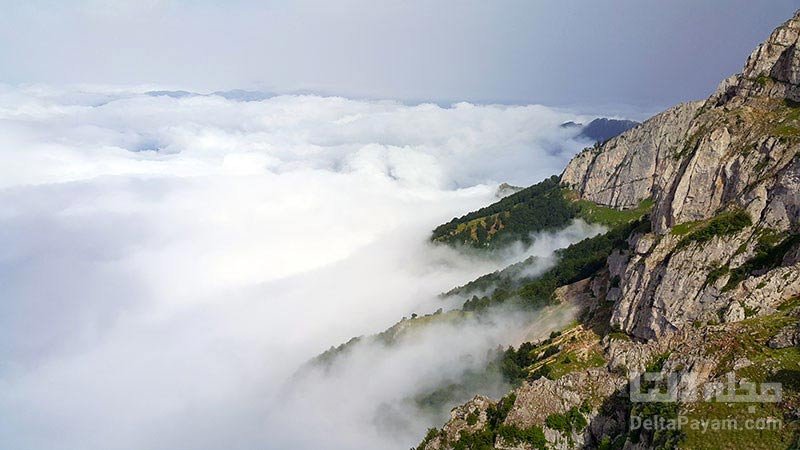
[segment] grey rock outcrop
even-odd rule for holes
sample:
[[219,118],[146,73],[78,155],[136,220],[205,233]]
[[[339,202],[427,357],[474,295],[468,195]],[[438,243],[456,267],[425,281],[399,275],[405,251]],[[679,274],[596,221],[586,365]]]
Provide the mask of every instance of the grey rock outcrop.
[[691,122],[703,102],[693,102],[679,105],[653,117],[637,127],[626,132],[602,145],[586,149],[572,159],[561,176],[561,180],[564,185],[578,192],[581,197],[599,204],[621,209],[635,208],[642,200],[653,197],[664,185],[676,168],[673,155],[678,145],[684,141]]
[[[524,384],[516,390],[516,399],[505,421],[505,425],[512,425],[522,429],[530,427],[542,427],[549,448],[557,449],[580,448],[597,437],[593,435],[591,428],[574,430],[567,435],[562,431],[548,428],[546,424],[547,417],[553,414],[566,414],[571,408],[579,408],[589,396],[608,397],[623,387],[627,379],[604,368],[598,368],[568,374],[557,380],[542,378]],[[495,447],[501,450],[510,450],[518,448],[499,439]],[[598,415],[598,411],[591,411],[587,413],[589,421]]]
[[437,450],[449,448],[449,443],[457,442],[462,434],[475,432],[484,429],[487,425],[488,418],[487,412],[494,403],[491,399],[479,395],[462,405],[455,407],[451,411],[449,420],[437,435],[424,444],[424,450]]
[[[609,298],[616,301],[611,324],[641,339],[657,339],[691,324],[743,320],[748,313],[768,311],[785,299],[800,292],[800,267],[789,256],[800,251],[797,245],[787,250],[783,263],[762,268],[769,273],[750,273],[741,267],[768,250],[762,242],[765,234],[792,236],[800,231],[800,105],[791,102],[800,100],[800,51],[796,49],[800,35],[800,12],[777,29],[750,55],[742,73],[726,80],[709,100],[680,105],[656,116],[641,125],[599,146],[584,150],[570,162],[561,177],[562,184],[586,200],[618,209],[634,208],[646,199],[652,199],[651,232],[631,237],[632,251],[608,259],[610,277],[619,277],[619,287],[609,292]],[[686,246],[680,233],[673,233],[674,226],[684,224],[689,231],[725,211],[745,210],[753,225]],[[746,280],[734,283],[726,270],[739,268]]]
[[725,103],[734,99],[740,101],[752,96],[766,96],[776,98],[787,98],[794,101],[800,101],[800,51],[797,47],[800,39],[800,10],[792,18],[784,23],[773,32],[766,41],[759,45],[750,55],[741,74],[729,78],[721,83],[711,100],[718,104]]
[[796,325],[791,325],[780,330],[778,334],[769,341],[769,346],[774,349],[781,349],[796,346],[800,346],[800,326]]

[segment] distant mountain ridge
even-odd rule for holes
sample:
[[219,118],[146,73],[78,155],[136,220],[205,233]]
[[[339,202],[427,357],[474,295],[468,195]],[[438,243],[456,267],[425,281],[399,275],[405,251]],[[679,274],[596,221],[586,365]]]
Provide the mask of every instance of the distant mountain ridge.
[[201,97],[218,96],[229,100],[245,102],[266,100],[275,96],[275,94],[259,91],[254,91],[238,89],[232,89],[234,90],[218,91],[206,94],[182,90],[155,90],[145,92],[145,95],[153,97],[167,97],[179,99],[193,97]]
[[601,118],[596,118],[585,125],[571,121],[565,122],[561,124],[561,128],[580,128],[580,133],[576,136],[580,139],[587,139],[592,141],[601,143],[617,136],[630,129],[640,125],[640,122],[623,119]]

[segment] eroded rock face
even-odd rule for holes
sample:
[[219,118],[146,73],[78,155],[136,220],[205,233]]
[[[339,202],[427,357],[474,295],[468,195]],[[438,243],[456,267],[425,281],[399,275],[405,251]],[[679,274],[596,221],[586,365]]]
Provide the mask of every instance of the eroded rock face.
[[[557,449],[580,448],[600,435],[594,435],[591,427],[574,431],[568,436],[562,431],[548,428],[546,424],[547,417],[553,414],[565,414],[571,409],[580,407],[590,397],[604,398],[612,395],[626,384],[627,379],[604,368],[598,368],[568,374],[556,380],[542,378],[526,383],[515,391],[516,400],[504,423],[520,428],[539,427],[543,429],[549,448]],[[495,447],[504,450],[509,450],[519,448],[500,439]],[[587,413],[587,419],[591,422],[599,413],[595,410]],[[603,426],[598,423],[597,426],[602,434]]]
[[[799,248],[790,249],[780,267],[768,267],[776,273],[747,273],[745,281],[726,286],[731,276],[724,270],[741,267],[765,250],[760,240],[767,232],[788,236],[800,232],[800,106],[791,102],[800,100],[800,51],[796,50],[800,36],[800,12],[780,27],[749,56],[742,73],[726,80],[709,100],[680,105],[653,118],[601,146],[585,150],[571,161],[562,176],[562,185],[577,192],[581,198],[603,205],[624,209],[634,207],[648,197],[655,201],[651,217],[652,232],[631,237],[631,250],[608,259],[609,274],[620,282],[609,289],[608,298],[616,301],[611,324],[640,339],[658,339],[694,323],[742,321],[748,314],[767,312],[777,304],[800,291],[800,274],[797,259]],[[676,225],[706,222],[724,211],[744,210],[752,220],[751,226],[688,246],[680,245],[682,237],[671,232]]]
[[555,413],[563,414],[574,407],[579,407],[586,396],[586,392],[596,392],[601,396],[608,396],[617,390],[623,385],[625,380],[621,377],[613,374],[604,368],[598,368],[569,374],[557,380],[542,378],[526,383],[516,391],[516,400],[512,409],[507,416],[506,423],[521,427],[540,426],[544,424],[547,416]]
[[703,102],[693,102],[679,105],[664,112],[648,120],[641,125],[609,141],[602,146],[586,149],[578,155],[568,164],[561,178],[563,184],[579,193],[581,197],[602,205],[623,209],[634,208],[643,200],[654,196],[663,186],[675,169],[675,161],[673,155],[678,145],[682,142],[694,116]]
[[663,234],[676,224],[710,218],[724,207],[734,205],[747,210],[755,220],[765,214],[763,226],[789,229],[798,219],[798,174],[797,141],[766,135],[756,137],[752,135],[768,132],[770,116],[759,109],[774,107],[772,101],[765,100],[759,104],[734,111],[711,110],[700,116],[692,127],[692,137],[684,144],[687,153],[673,177],[665,182],[664,190],[657,197],[652,221],[654,231]]
[[775,30],[766,41],[761,44],[752,52],[747,61],[741,75],[727,79],[721,84],[712,98],[718,103],[727,102],[734,98],[742,99],[752,96],[768,96],[776,98],[788,98],[796,101],[800,100],[800,51],[797,47],[800,36],[800,11],[789,20]]
[[796,325],[792,325],[784,328],[773,338],[769,341],[769,346],[774,349],[786,348],[796,346],[800,346],[800,326]]

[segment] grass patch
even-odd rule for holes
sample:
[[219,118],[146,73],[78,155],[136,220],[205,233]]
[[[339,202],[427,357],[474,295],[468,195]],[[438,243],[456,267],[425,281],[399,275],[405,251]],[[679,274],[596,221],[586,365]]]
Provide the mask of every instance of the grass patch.
[[772,134],[778,137],[787,138],[794,138],[800,136],[800,104],[791,100],[785,99],[777,110],[772,122]]
[[[735,429],[715,430],[709,427],[705,431],[699,427],[685,427],[682,447],[700,450],[734,450],[747,449],[756,450],[761,449],[765,450],[784,449],[789,448],[793,441],[791,428],[796,428],[796,425],[784,423],[784,429],[770,429],[757,430]],[[747,421],[770,417],[776,419],[783,420],[783,413],[777,405],[766,403],[733,403],[697,402],[681,411],[691,421],[713,420],[718,423],[734,422],[744,429]]]
[[737,209],[730,211],[726,211],[699,225],[691,231],[685,234],[678,244],[676,249],[681,249],[695,243],[700,244],[707,242],[718,236],[732,235],[752,225],[752,221],[748,213],[742,210]]
[[772,349],[767,346],[768,341],[784,327],[796,323],[798,319],[789,315],[789,311],[779,311],[774,314],[746,319],[736,324],[732,331],[721,331],[710,336],[705,347],[705,353],[718,359],[718,366],[714,374],[719,376],[732,370],[734,359],[746,357],[754,363],[751,367],[741,369],[741,373],[751,380],[759,382],[765,381],[767,374],[779,369],[800,369],[800,354],[796,348],[789,349],[795,353]]
[[580,354],[574,351],[565,352],[549,364],[550,370],[549,378],[553,379],[557,379],[569,373],[585,370],[591,368],[604,366],[606,362],[601,352],[596,349],[591,349],[585,354]]
[[631,340],[630,336],[627,334],[623,332],[619,331],[614,331],[610,333],[609,332],[608,336],[610,340],[629,341]]
[[702,221],[691,221],[687,222],[684,222],[680,224],[673,226],[671,230],[671,234],[677,236],[684,236],[694,229],[697,225],[702,223]]
[[785,301],[778,306],[778,311],[784,313],[789,312],[795,308],[800,306],[800,296],[795,296]]
[[[643,427],[635,430],[632,429],[629,436],[632,443],[649,442],[648,448],[655,449],[671,450],[681,448],[686,437],[685,432],[680,429],[668,429],[647,430]],[[677,420],[680,406],[676,403],[662,403],[654,402],[652,403],[636,403],[632,404],[630,413],[631,417],[639,417],[645,420],[652,419]],[[690,446],[685,448],[693,448]]]
[[601,224],[610,227],[622,225],[639,219],[643,216],[651,211],[654,204],[653,200],[649,198],[641,201],[637,207],[633,209],[623,210],[602,206],[587,200],[579,200],[576,202],[579,208],[578,216],[588,222]]
[[771,79],[768,75],[764,74],[762,74],[757,77],[754,80],[759,86],[764,87],[771,81]]

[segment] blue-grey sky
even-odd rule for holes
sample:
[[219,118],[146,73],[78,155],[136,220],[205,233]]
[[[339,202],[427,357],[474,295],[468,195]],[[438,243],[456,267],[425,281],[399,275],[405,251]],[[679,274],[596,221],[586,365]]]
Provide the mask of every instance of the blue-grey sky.
[[305,91],[360,97],[401,99],[408,101],[533,103],[597,108],[609,105],[626,105],[652,110],[681,101],[706,96],[722,78],[739,70],[749,52],[800,5],[799,0],[704,0],[561,0],[435,1],[419,0],[267,1],[245,0],[0,0],[0,83],[52,83],[155,84],[199,90],[242,88],[280,92]]

